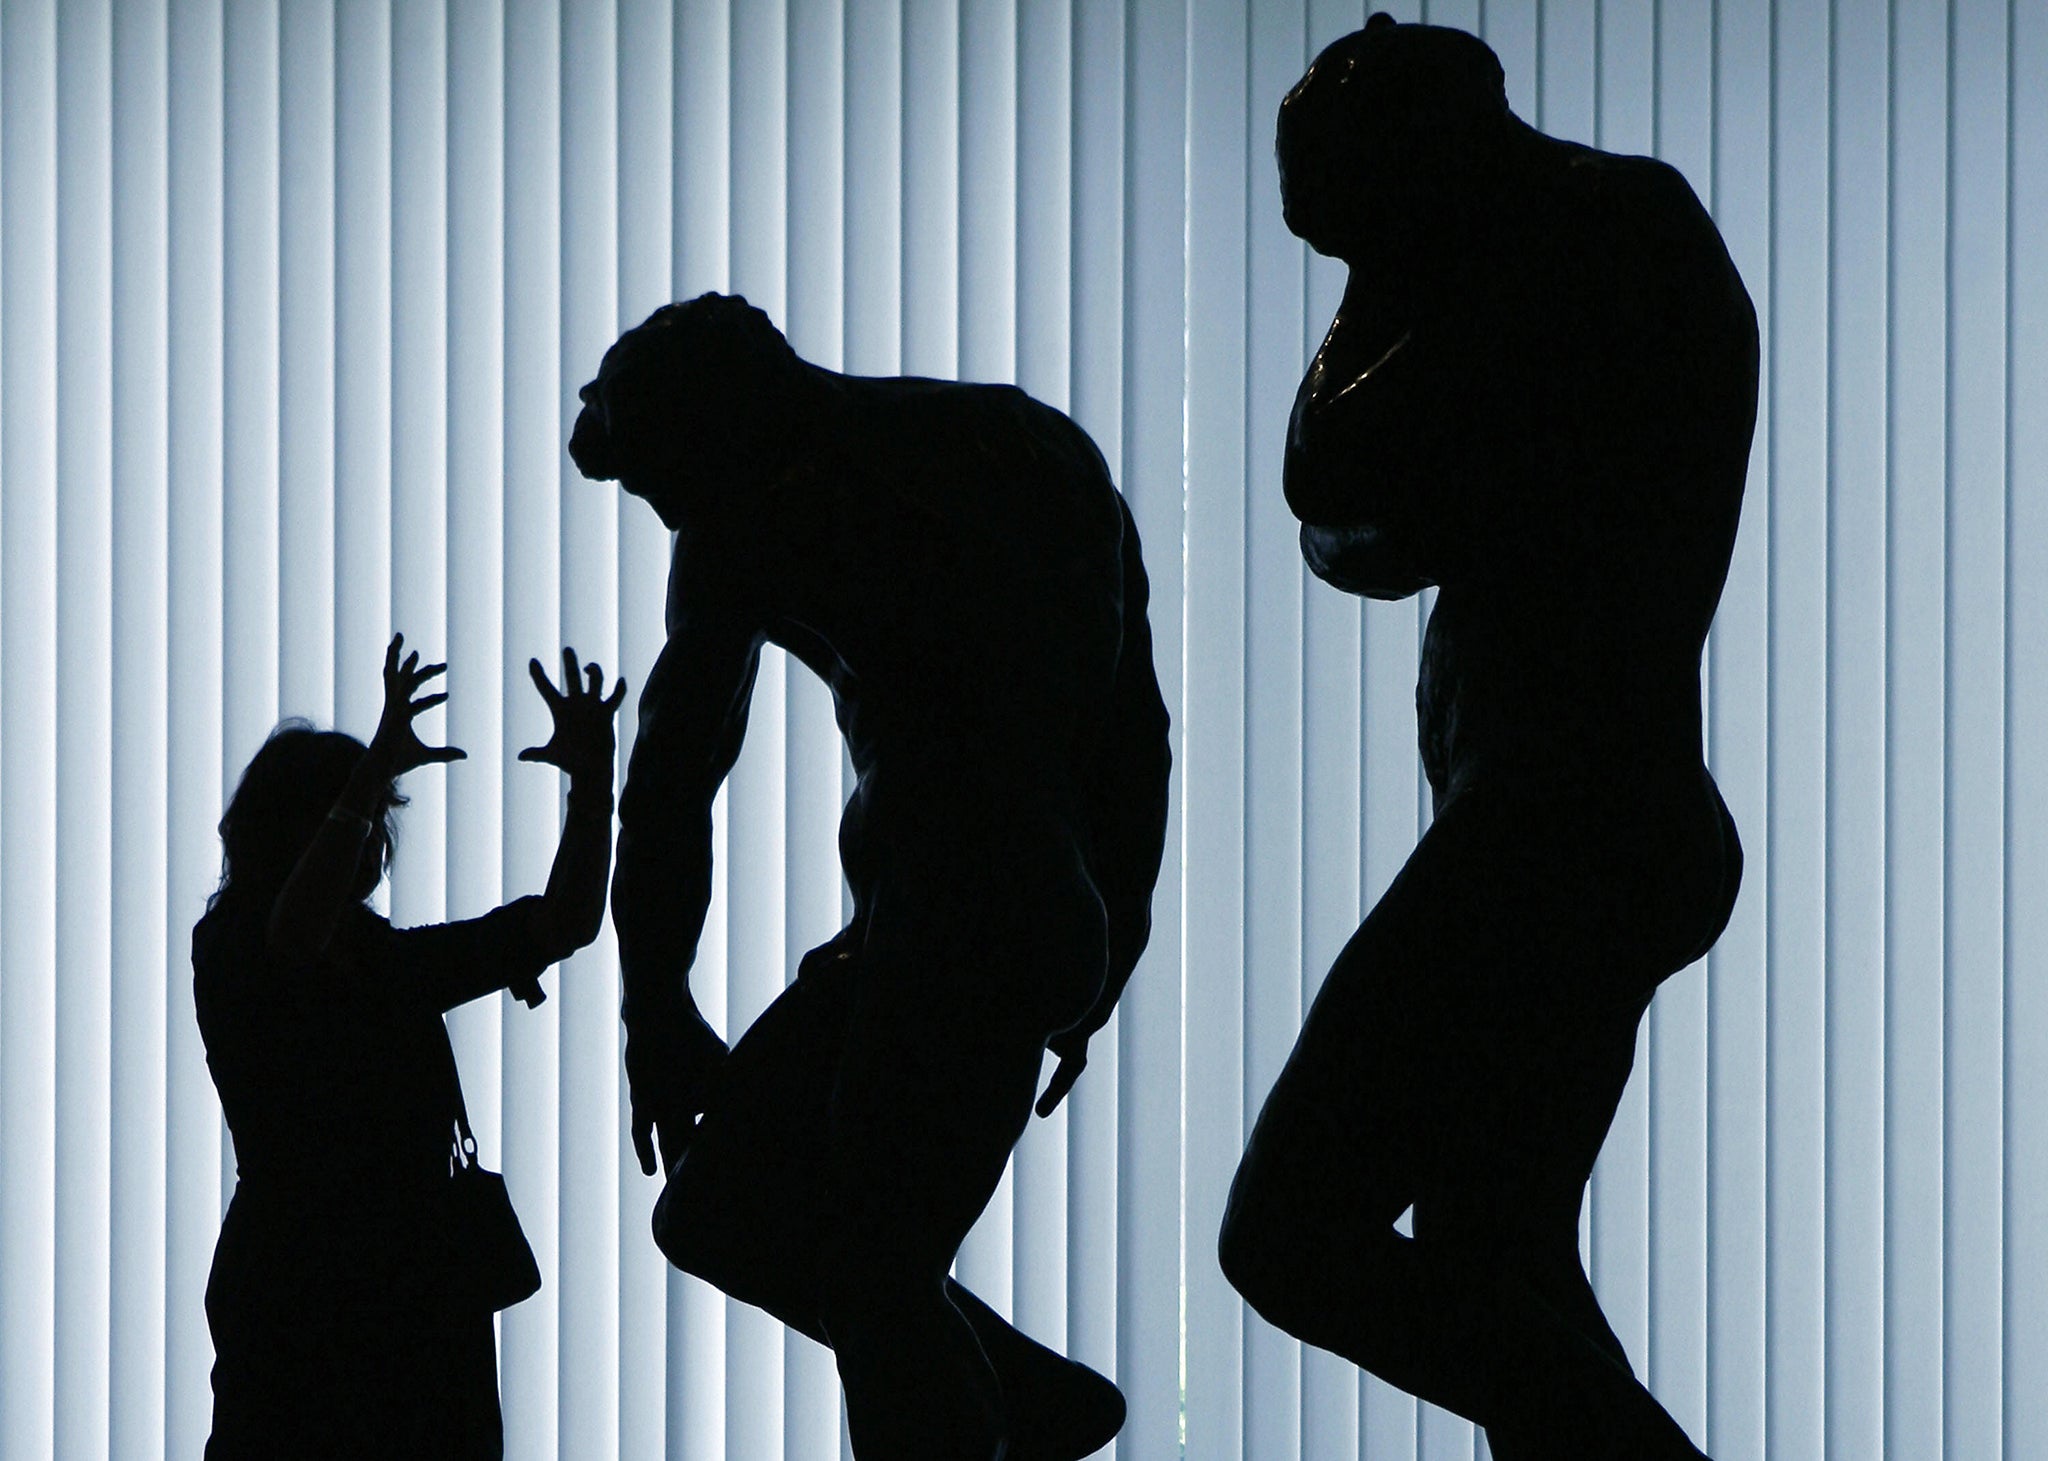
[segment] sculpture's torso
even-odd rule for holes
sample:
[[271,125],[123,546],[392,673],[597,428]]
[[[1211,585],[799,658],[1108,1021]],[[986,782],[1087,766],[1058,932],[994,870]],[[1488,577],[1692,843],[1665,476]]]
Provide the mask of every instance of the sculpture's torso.
[[1356,593],[1395,598],[1438,584],[1418,682],[1419,733],[1425,766],[1439,802],[1469,785],[1592,783],[1701,774],[1698,661],[1731,554],[1755,410],[1755,316],[1711,223],[1674,172],[1646,159],[1612,157],[1539,138],[1541,165],[1486,236],[1424,277],[1401,280],[1356,265],[1344,303],[1298,397],[1290,433],[1286,486],[1319,573]]
[[739,597],[768,640],[783,647],[829,685],[857,783],[841,823],[840,850],[858,904],[865,901],[886,857],[953,860],[952,871],[969,880],[1004,876],[1023,839],[1052,842],[1081,835],[1078,769],[1100,735],[1121,636],[1121,507],[1099,452],[1072,421],[1011,387],[849,378],[840,383],[856,429],[839,439],[833,454],[773,483],[742,514],[678,545],[670,595],[714,592]]

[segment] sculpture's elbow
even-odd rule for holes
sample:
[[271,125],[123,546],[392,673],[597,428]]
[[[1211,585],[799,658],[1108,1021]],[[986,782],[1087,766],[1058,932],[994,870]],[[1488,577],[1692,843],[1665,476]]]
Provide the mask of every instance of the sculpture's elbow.
[[1401,600],[1429,587],[1433,581],[1383,530],[1369,526],[1333,527],[1305,522],[1299,534],[1303,559],[1318,578],[1347,593],[1384,600]]

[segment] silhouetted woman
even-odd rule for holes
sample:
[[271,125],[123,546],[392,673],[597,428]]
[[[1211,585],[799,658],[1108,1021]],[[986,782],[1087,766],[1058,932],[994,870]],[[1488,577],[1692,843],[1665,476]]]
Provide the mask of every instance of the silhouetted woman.
[[[1757,395],[1755,314],[1711,220],[1672,168],[1544,138],[1507,111],[1499,61],[1473,36],[1376,17],[1323,53],[1281,106],[1278,151],[1289,227],[1352,269],[1340,310],[1300,389],[1289,433],[1284,482],[1312,571],[1349,592],[1396,600],[1436,584],[1417,693],[1422,756],[1436,802],[1433,826],[1332,968],[1253,1132],[1226,1211],[1220,1254],[1230,1280],[1269,1321],[1485,1426],[1498,1459],[1698,1457],[1699,1452],[1636,1380],[1579,1264],[1577,1220],[1583,1191],[1630,1071],[1637,1025],[1658,983],[1706,952],[1726,922],[1741,874],[1737,834],[1703,762],[1699,663],[1735,537]],[[1412,1240],[1394,1225],[1412,1207]]]
[[384,660],[384,710],[371,743],[289,721],[273,733],[246,770],[222,820],[224,878],[192,940],[198,1022],[237,1156],[238,1182],[216,1250],[205,1302],[217,1354],[210,1457],[493,1457],[503,1454],[491,1311],[455,1297],[441,1199],[449,1183],[452,1122],[443,1011],[509,986],[530,1004],[540,1003],[539,973],[596,937],[602,918],[609,861],[614,714],[625,686],[605,699],[597,665],[582,686],[573,651],[564,651],[565,693],[556,692],[536,661],[529,667],[554,720],[551,741],[520,755],[570,773],[567,817],[546,890],[467,921],[398,930],[366,906],[390,859],[398,777],[417,766],[461,758],[461,750],[423,746],[411,722],[446,695],[413,696],[445,666],[420,666],[395,637]]

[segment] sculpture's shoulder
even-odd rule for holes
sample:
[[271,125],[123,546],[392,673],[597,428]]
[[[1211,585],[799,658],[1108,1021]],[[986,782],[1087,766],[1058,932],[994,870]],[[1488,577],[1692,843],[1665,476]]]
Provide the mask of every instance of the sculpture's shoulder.
[[1108,471],[1092,439],[1069,415],[1012,384],[901,377],[855,381],[855,388],[864,393],[863,427],[876,446],[901,446],[920,451],[951,448],[977,457],[1001,456],[1027,464],[1054,452],[1072,460],[1062,464],[1107,479]]
[[1660,323],[1684,328],[1688,334],[1714,326],[1738,336],[1755,334],[1754,307],[1715,221],[1681,170],[1660,159],[1578,149],[1565,170],[1565,189],[1582,228],[1574,244],[1633,329]]
[[865,396],[856,417],[862,424],[843,452],[849,480],[866,479],[853,490],[876,505],[893,498],[906,513],[972,517],[994,530],[1011,531],[1013,515],[1022,514],[1048,526],[1062,503],[1074,504],[1085,516],[1120,522],[1113,481],[1102,454],[1086,431],[1064,412],[1012,384],[944,381],[906,377],[853,382]]

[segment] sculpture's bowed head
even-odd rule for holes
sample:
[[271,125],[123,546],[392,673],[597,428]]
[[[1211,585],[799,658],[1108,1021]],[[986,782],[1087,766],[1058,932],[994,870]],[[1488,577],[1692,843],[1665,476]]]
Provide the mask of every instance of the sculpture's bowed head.
[[1289,228],[1322,252],[1346,258],[1386,233],[1412,233],[1430,220],[1422,216],[1462,177],[1475,178],[1495,152],[1510,120],[1502,69],[1495,53],[1474,35],[1445,27],[1398,23],[1376,12],[1363,27],[1324,49],[1280,104],[1276,141],[1284,215]]
[[594,378],[578,392],[583,404],[568,447],[573,461],[586,478],[618,481],[624,490],[649,502],[671,528],[689,507],[756,476],[791,424],[803,366],[768,316],[741,297],[708,293],[689,301],[662,306],[608,349]]

